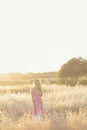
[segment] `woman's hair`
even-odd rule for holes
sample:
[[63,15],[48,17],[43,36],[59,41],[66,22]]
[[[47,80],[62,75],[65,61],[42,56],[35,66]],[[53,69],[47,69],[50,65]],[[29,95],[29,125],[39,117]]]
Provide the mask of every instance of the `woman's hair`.
[[35,85],[41,93],[41,97],[43,95],[42,92],[42,90],[40,82],[37,78],[35,81]]
[[40,91],[41,89],[41,85],[39,80],[37,78],[35,81],[35,85]]

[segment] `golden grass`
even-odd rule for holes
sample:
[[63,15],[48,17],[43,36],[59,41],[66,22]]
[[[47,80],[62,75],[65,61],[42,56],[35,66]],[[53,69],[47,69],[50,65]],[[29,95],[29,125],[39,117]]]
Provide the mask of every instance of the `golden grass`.
[[[41,121],[39,118],[35,120],[36,119],[32,119],[31,110],[32,112],[32,103],[31,99],[30,90],[32,86],[26,85],[22,85],[24,86],[7,86],[7,91],[4,93],[0,94],[0,130],[86,130],[87,128],[87,87],[82,86],[78,87],[78,86],[73,88],[71,87],[62,86],[54,85],[42,85],[42,86],[44,93],[43,97],[43,101],[45,108],[45,115],[46,117],[44,121]],[[5,88],[1,87],[0,90],[1,91],[5,90]],[[19,90],[16,94],[15,91],[17,89],[19,89]],[[25,90],[25,89],[29,91],[27,93]],[[10,91],[12,88],[14,91]]]

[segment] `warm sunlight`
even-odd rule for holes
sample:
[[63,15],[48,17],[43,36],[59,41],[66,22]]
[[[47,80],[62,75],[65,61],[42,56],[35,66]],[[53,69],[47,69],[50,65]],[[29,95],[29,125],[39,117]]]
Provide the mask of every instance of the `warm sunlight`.
[[5,1],[0,1],[0,55],[0,72],[2,73],[15,72],[20,72],[24,73],[31,72],[57,71],[60,67],[60,66],[66,62],[71,58],[80,56],[87,59],[87,51],[86,47],[87,41],[87,23],[86,14],[87,10],[86,5],[84,2],[78,1],[64,1],[63,5],[61,1],[54,1],[56,2],[50,1],[27,1],[25,2],[20,0],[10,1],[12,0],[7,1],[3,0]]
[[87,46],[87,0],[0,0],[0,130],[87,130]]

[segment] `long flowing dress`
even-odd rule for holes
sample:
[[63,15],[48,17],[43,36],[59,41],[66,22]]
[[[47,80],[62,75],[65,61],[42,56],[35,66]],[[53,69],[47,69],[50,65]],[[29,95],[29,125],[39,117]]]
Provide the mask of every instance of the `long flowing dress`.
[[37,90],[36,89],[33,96],[34,104],[33,114],[37,116],[38,115],[43,116],[44,114],[44,109],[43,104],[40,94],[41,93]]

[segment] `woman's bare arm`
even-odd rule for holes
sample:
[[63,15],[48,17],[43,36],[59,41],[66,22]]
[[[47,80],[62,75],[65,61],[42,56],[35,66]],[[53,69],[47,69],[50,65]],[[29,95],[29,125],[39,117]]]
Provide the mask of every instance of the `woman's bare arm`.
[[34,89],[32,89],[31,93],[32,97],[32,101],[34,102]]

